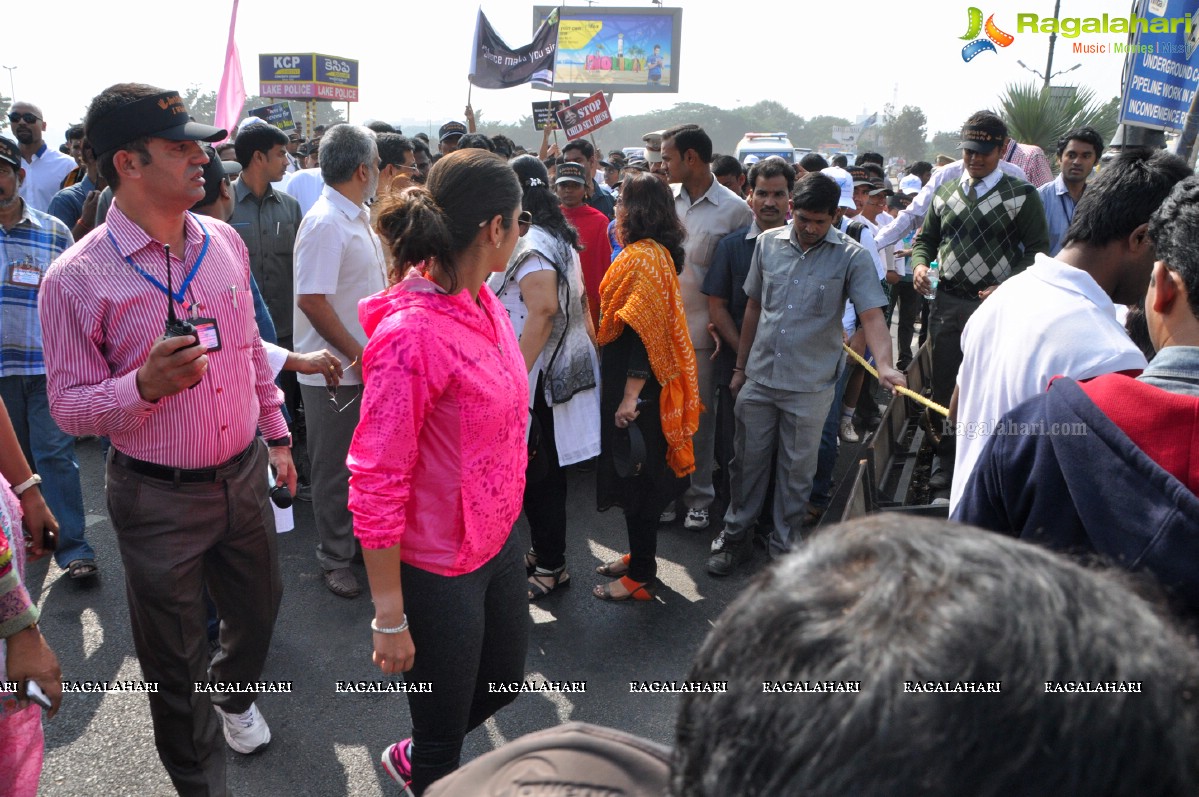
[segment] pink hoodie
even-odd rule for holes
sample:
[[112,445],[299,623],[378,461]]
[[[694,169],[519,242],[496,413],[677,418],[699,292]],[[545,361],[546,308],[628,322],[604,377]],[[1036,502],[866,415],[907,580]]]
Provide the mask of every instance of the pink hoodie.
[[362,359],[364,387],[361,416],[347,459],[350,475],[349,507],[354,515],[355,533],[365,548],[379,549],[401,544],[401,561],[439,575],[452,576],[475,571],[499,552],[521,510],[527,460],[526,431],[529,401],[526,369],[505,310],[488,287],[482,287],[477,305],[466,290],[449,296],[415,269],[399,284],[359,302],[359,317],[369,338]]

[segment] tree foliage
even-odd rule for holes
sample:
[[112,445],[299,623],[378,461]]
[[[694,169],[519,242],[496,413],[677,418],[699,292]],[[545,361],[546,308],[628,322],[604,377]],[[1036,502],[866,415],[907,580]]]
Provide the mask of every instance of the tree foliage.
[[1048,154],[1056,153],[1056,144],[1063,134],[1074,128],[1086,125],[1094,127],[1105,141],[1110,141],[1117,127],[1119,99],[1115,98],[1106,103],[1099,103],[1092,88],[1076,87],[1073,93],[1066,94],[1059,91],[1056,95],[1036,81],[1024,84],[1008,84],[999,99],[999,105],[996,111],[1007,123],[1010,135],[1018,141],[1039,146]]
[[883,128],[883,144],[888,156],[900,157],[910,163],[922,159],[927,148],[926,131],[927,120],[921,108],[905,105],[898,114],[890,118]]

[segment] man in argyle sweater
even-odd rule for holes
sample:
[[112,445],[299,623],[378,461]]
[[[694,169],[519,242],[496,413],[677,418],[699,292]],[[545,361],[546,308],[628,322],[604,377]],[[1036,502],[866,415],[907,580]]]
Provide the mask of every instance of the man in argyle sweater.
[[[949,404],[962,358],[960,337],[967,320],[1000,283],[1032,264],[1036,252],[1048,252],[1048,230],[1040,197],[1032,184],[1004,174],[998,166],[1007,130],[1004,121],[991,112],[979,111],[967,120],[960,136],[964,167],[960,180],[949,180],[938,189],[913,250],[913,280],[916,290],[926,295],[930,292],[929,262],[939,262],[939,284],[930,318],[930,336],[933,352],[932,398],[937,404]],[[929,488],[939,490],[948,488],[952,479],[953,421],[947,422]]]

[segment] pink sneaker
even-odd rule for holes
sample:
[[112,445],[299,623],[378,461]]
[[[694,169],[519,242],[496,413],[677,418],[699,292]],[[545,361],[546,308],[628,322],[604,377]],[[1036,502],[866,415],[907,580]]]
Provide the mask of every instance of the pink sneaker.
[[411,738],[407,738],[399,742],[394,743],[384,750],[381,759],[382,765],[392,779],[402,786],[406,797],[413,797],[410,789],[411,781],[411,762],[409,756]]

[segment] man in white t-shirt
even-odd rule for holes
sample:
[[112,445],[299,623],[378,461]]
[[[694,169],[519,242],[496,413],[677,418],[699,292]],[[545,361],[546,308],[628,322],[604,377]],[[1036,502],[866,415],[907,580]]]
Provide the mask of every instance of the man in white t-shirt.
[[366,200],[375,195],[379,178],[379,156],[374,133],[363,126],[344,124],[329,128],[322,139],[320,169],[325,184],[320,197],[304,217],[297,234],[294,253],[296,308],[294,316],[294,346],[301,354],[328,348],[346,367],[339,388],[327,389],[323,376],[301,374],[298,378],[306,416],[314,512],[318,535],[317,558],[323,570],[326,586],[339,597],[357,597],[360,588],[350,566],[355,550],[352,515],[347,507],[349,473],[345,460],[359,416],[361,391],[361,354],[367,339],[358,317],[358,301],[386,288],[386,269],[382,242],[371,228]]
[[1023,401],[1047,389],[1050,380],[1059,374],[1080,380],[1118,371],[1144,369],[1148,363],[1117,320],[1114,303],[1135,304],[1144,296],[1156,254],[1147,234],[1148,220],[1176,184],[1192,172],[1181,159],[1162,151],[1132,150],[1111,162],[1091,183],[1079,203],[1061,251],[1053,258],[1040,253],[1031,267],[1004,282],[967,322],[961,337],[963,356],[952,403],[956,404],[957,452],[950,503],[953,514],[991,434],[1051,434],[1054,430],[1010,430],[997,427],[1000,418]]

